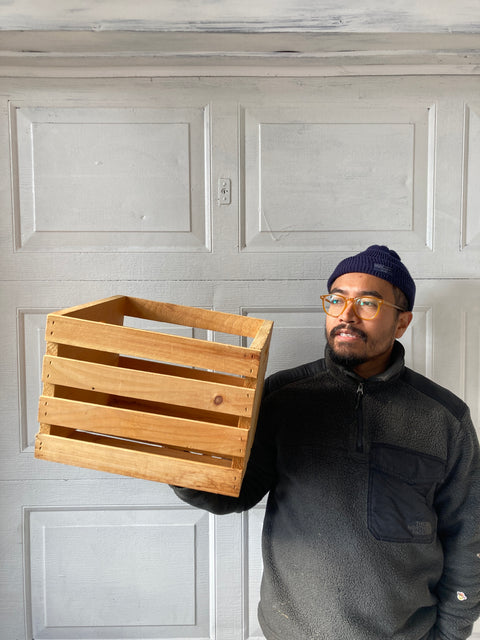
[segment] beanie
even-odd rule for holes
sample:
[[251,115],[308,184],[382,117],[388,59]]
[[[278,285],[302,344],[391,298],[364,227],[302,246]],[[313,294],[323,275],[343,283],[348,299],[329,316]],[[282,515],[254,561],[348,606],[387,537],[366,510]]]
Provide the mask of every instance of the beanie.
[[328,280],[327,286],[329,292],[334,281],[340,276],[347,273],[364,273],[375,276],[389,282],[394,286],[398,287],[406,296],[408,303],[408,312],[413,309],[416,287],[414,282],[409,272],[396,252],[383,245],[371,245],[365,251],[361,252],[356,255],[346,258],[340,262]]

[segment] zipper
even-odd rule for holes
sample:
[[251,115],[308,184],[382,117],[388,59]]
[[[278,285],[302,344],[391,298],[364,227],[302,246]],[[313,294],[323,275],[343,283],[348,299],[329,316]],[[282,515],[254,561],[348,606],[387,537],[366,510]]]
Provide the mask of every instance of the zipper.
[[364,449],[364,435],[363,412],[363,407],[362,403],[364,392],[364,383],[360,382],[357,387],[356,394],[357,399],[355,407],[357,414],[357,427],[356,448],[357,453],[363,453]]

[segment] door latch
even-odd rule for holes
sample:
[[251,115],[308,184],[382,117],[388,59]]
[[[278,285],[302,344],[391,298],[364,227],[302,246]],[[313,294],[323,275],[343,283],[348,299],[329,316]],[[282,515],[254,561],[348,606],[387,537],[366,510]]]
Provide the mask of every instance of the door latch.
[[218,201],[219,205],[227,205],[231,204],[231,180],[228,178],[219,178],[217,186],[217,193]]

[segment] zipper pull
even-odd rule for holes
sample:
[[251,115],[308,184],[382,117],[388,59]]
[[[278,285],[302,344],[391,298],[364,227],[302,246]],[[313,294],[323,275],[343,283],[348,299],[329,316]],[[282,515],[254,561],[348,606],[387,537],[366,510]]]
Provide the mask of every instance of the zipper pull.
[[357,452],[363,454],[364,450],[364,423],[363,408],[361,404],[364,393],[364,382],[359,382],[356,393],[357,399],[355,409],[357,413],[357,435],[356,448]]
[[356,392],[357,399],[356,402],[355,409],[358,409],[364,394],[364,383],[360,382],[358,385]]

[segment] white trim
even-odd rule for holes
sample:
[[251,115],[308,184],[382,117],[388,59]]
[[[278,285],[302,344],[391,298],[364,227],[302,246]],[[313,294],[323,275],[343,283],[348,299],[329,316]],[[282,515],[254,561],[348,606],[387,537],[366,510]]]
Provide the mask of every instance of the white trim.
[[327,77],[372,76],[436,76],[440,75],[461,76],[480,76],[480,65],[467,66],[457,65],[374,65],[326,66],[307,67],[299,65],[290,67],[213,65],[209,66],[147,66],[136,63],[129,66],[95,66],[90,64],[86,66],[50,65],[41,65],[35,66],[14,64],[3,66],[0,59],[0,77],[76,78],[163,77]]
[[3,31],[0,40],[0,77],[87,77],[252,76],[269,77],[389,75],[480,75],[480,34],[402,33],[241,33],[233,32],[211,33],[148,32],[36,31],[21,32]]

